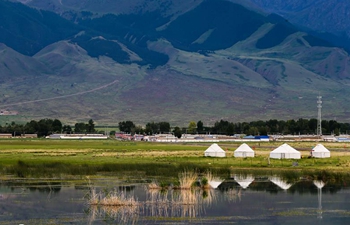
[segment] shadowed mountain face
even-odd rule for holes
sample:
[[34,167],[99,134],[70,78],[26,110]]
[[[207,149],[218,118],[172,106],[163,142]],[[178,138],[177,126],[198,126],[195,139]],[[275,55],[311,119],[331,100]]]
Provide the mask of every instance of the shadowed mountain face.
[[347,1],[329,0],[249,0],[252,2],[266,10],[266,11],[276,13],[283,16],[287,19],[294,23],[304,26],[317,31],[328,32],[348,35],[350,38],[350,20],[348,13],[350,9],[350,5]]
[[289,20],[292,23],[300,27],[307,28],[311,32],[319,32],[314,34],[335,44],[346,48],[350,51],[350,16],[349,18],[350,5],[348,1],[328,0],[248,0],[257,6],[268,12],[278,14]]
[[35,0],[22,2],[28,5],[52,10],[61,14],[64,18],[53,12],[30,8],[22,4],[0,0],[0,43],[0,86],[0,109],[18,112],[27,118],[57,118],[67,121],[86,121],[91,118],[98,123],[117,123],[124,120],[131,120],[141,124],[153,121],[168,121],[175,125],[187,125],[189,121],[205,121],[209,124],[221,119],[240,121],[300,118],[313,118],[317,117],[316,97],[319,93],[324,96],[324,118],[347,120],[350,107],[343,103],[349,95],[350,61],[347,52],[328,41],[309,33],[300,30],[276,14],[267,15],[258,13],[255,9],[225,0],[183,1],[146,1],[136,0],[127,2],[120,0],[120,7],[113,7],[116,1],[106,1],[93,10],[93,1],[45,1]]

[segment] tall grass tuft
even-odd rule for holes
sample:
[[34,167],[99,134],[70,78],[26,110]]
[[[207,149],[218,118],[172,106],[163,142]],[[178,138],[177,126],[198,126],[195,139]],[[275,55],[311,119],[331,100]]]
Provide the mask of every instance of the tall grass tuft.
[[137,206],[140,204],[135,199],[133,196],[127,196],[125,191],[120,191],[116,190],[112,191],[105,195],[101,192],[97,192],[95,187],[92,184],[88,176],[88,184],[90,191],[89,199],[88,200],[88,204],[92,206]]
[[88,202],[89,205],[98,205],[99,203],[100,197],[100,193],[97,193],[95,188],[93,187],[91,187],[90,190],[90,196]]
[[179,184],[180,182],[179,188],[182,189],[191,189],[194,184],[196,181],[198,177],[198,175],[195,171],[191,171],[185,170],[179,174]]
[[101,198],[99,202],[99,205],[102,206],[136,206],[140,203],[138,203],[133,196],[126,196],[126,194],[124,191],[120,191],[114,190],[107,195]]

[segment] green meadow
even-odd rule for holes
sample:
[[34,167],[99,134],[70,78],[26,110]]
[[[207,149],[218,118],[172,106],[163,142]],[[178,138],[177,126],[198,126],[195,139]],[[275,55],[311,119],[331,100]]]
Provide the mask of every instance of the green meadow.
[[233,158],[233,152],[241,143],[225,142],[218,143],[227,153],[225,158],[204,157],[204,152],[212,143],[166,143],[144,142],[131,142],[112,140],[60,140],[38,139],[0,139],[0,174],[4,176],[11,175],[19,177],[56,177],[114,174],[131,174],[141,176],[177,176],[180,171],[187,170],[195,170],[201,173],[209,170],[226,177],[236,172],[256,173],[279,173],[283,172],[305,174],[346,173],[350,172],[350,152],[347,144],[341,143],[323,143],[331,152],[331,158],[323,159],[308,158],[310,151],[316,144],[315,142],[294,142],[288,143],[302,153],[302,159],[298,160],[285,159],[281,160],[269,159],[269,152],[284,143],[280,142],[272,142],[248,143],[249,146],[255,150],[256,158]]

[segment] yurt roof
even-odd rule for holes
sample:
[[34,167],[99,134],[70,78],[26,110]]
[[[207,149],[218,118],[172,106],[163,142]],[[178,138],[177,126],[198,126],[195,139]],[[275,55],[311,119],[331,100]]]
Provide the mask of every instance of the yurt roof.
[[330,152],[328,149],[321,144],[317,144],[312,150],[316,152]]
[[236,152],[255,152],[245,143],[244,143],[240,145],[235,151]]
[[207,149],[205,152],[225,152],[222,148],[215,143],[213,144],[209,147]]
[[274,153],[284,153],[289,152],[287,153],[298,152],[299,154],[299,151],[298,151],[289,145],[285,143],[285,144],[282,145],[272,151]]

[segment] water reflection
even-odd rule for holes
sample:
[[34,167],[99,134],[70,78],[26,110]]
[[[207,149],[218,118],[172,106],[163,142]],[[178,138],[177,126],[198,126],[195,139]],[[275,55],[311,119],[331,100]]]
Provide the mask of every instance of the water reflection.
[[36,182],[19,180],[7,181],[2,181],[0,185],[0,223],[22,224],[49,224],[68,224],[161,224],[187,223],[196,224],[225,224],[229,223],[244,224],[283,224],[287,219],[291,225],[302,221],[306,223],[334,224],[334,220],[344,224],[350,220],[350,207],[348,203],[350,192],[346,186],[349,180],[345,179],[326,179],[322,177],[297,177],[293,176],[285,177],[270,174],[255,176],[251,174],[244,175],[237,173],[222,181],[214,188],[203,188],[197,186],[191,189],[177,189],[170,185],[165,188],[150,188],[144,183],[113,183],[114,178],[105,179],[99,184],[95,182],[97,189],[108,193],[108,189],[123,191],[126,195],[134,197],[138,204],[129,206],[112,206],[88,205],[85,197],[89,189],[80,182],[78,186],[75,182]]
[[89,210],[88,211],[89,218],[88,219],[88,224],[93,224],[94,222],[102,219],[102,220],[106,221],[110,220],[119,224],[137,224],[137,222],[139,218],[139,211],[138,206],[90,206]]
[[317,187],[318,191],[318,204],[317,217],[318,219],[322,219],[323,218],[322,215],[322,189],[325,185],[325,183],[321,180],[314,180],[313,182],[316,187]]
[[281,177],[275,176],[273,176],[269,178],[269,180],[280,188],[284,190],[285,191],[289,189],[292,185],[293,184],[291,184],[286,181]]
[[194,218],[201,214],[204,210],[203,206],[212,204],[216,199],[214,191],[212,189],[204,190],[197,189],[191,190],[175,190],[173,189],[162,192],[159,190],[154,190],[150,189],[148,192],[148,198],[145,203],[143,209],[144,214],[153,217],[167,217]]
[[235,176],[234,174],[234,180],[244,189],[248,188],[249,186],[254,180],[255,179],[253,175],[240,174],[236,174]]

